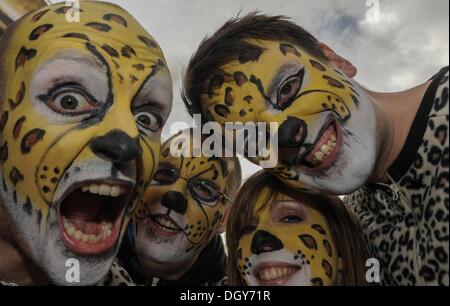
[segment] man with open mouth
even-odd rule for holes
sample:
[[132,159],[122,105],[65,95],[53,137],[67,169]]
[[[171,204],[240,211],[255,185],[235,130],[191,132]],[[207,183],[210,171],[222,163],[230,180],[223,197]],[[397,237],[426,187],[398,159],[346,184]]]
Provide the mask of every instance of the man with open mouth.
[[[226,275],[226,257],[220,233],[224,231],[224,224],[228,211],[241,183],[241,170],[238,158],[209,158],[205,156],[192,156],[193,137],[199,137],[189,129],[168,139],[162,146],[162,156],[154,177],[135,213],[121,247],[118,257],[121,263],[136,283],[144,285],[156,285],[160,286],[175,285],[193,286],[222,284]],[[174,156],[170,149],[184,143],[186,149],[183,154]]]
[[[373,250],[373,257],[379,260],[382,271],[381,282],[396,285],[449,285],[449,233],[448,229],[449,205],[448,154],[449,150],[448,131],[448,67],[443,69],[433,78],[414,88],[399,93],[377,93],[364,88],[355,81],[356,68],[305,30],[283,17],[250,14],[229,21],[211,36],[203,41],[188,65],[184,81],[184,95],[187,108],[191,114],[202,114],[204,121],[215,121],[224,126],[230,123],[278,123],[278,152],[274,152],[279,164],[269,170],[291,187],[306,192],[338,195],[353,194],[345,200],[349,210],[353,213]],[[252,162],[259,163],[263,159],[249,158]]]
[[[27,14],[8,29],[0,42],[0,149],[1,153],[0,228],[0,280],[21,285],[53,283],[61,285],[94,284],[104,277],[110,267],[135,204],[153,175],[159,157],[161,129],[171,110],[172,96],[171,78],[162,51],[156,42],[136,20],[120,7],[107,3],[86,1],[81,3],[79,23],[69,23],[66,19],[67,13],[74,8],[60,4],[52,5]],[[67,272],[73,259],[79,263],[79,279],[67,278]]]

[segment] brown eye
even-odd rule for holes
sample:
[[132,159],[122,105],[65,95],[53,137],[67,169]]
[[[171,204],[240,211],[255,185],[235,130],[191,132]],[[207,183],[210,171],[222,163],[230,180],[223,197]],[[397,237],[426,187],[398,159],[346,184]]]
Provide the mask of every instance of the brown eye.
[[176,169],[172,168],[161,168],[156,171],[156,172],[153,178],[156,181],[162,185],[166,185],[173,184],[178,178],[178,173]]
[[91,111],[96,108],[96,102],[88,98],[88,96],[81,92],[77,91],[66,90],[55,94],[54,96],[47,104],[52,110],[58,113],[66,115],[77,115],[87,113]]
[[283,83],[279,89],[277,99],[277,104],[280,109],[284,109],[290,105],[294,100],[297,96],[302,86],[303,82],[304,73],[304,69],[302,69],[295,75],[290,77]]
[[65,109],[71,110],[75,109],[78,105],[79,102],[78,102],[77,98],[72,95],[67,95],[62,98],[61,99],[61,106]]
[[141,112],[134,115],[137,122],[142,128],[147,129],[153,132],[157,132],[159,131],[161,127],[160,122],[156,116],[151,113],[147,112]]
[[189,191],[193,198],[199,201],[203,204],[208,205],[214,205],[216,202],[218,198],[218,193],[215,187],[213,186],[209,183],[203,180],[193,180],[188,183],[188,187]]

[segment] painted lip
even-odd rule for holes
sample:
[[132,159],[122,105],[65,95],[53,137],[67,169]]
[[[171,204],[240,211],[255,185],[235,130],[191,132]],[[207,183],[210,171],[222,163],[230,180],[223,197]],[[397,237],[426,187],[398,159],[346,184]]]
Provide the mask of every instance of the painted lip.
[[[341,150],[342,144],[343,143],[342,136],[341,126],[339,122],[335,119],[331,119],[324,125],[316,138],[314,144],[310,146],[308,150],[297,157],[295,164],[297,166],[300,168],[301,172],[309,174],[313,174],[325,171],[331,168],[334,164]],[[333,125],[336,135],[336,144],[331,153],[323,159],[317,167],[310,167],[305,164],[305,159],[311,154],[319,149],[322,144],[321,139],[327,131]]]
[[[297,265],[289,263],[283,262],[264,262],[257,265],[252,272],[253,276],[256,280],[259,286],[282,286],[291,279],[294,275],[302,270],[302,265]],[[263,270],[271,268],[287,268],[291,269],[293,268],[297,269],[296,272],[288,274],[278,278],[270,280],[261,280],[259,274]]]
[[[157,235],[161,237],[167,238],[176,236],[181,233],[183,233],[182,229],[180,227],[171,217],[166,214],[154,214],[150,215],[147,222],[147,226],[153,229],[153,232]],[[167,227],[160,223],[164,220],[170,222],[172,226],[177,228],[177,230],[171,229]]]
[[[133,192],[132,192],[136,187],[136,185],[129,182],[115,179],[99,179],[93,180],[79,182],[72,186],[66,191],[57,204],[57,219],[63,242],[69,250],[78,255],[83,256],[93,256],[100,255],[108,251],[115,246],[118,240],[126,210],[132,205],[131,200]],[[72,193],[84,186],[91,184],[105,184],[109,185],[120,186],[125,189],[125,193],[121,204],[114,203],[113,205],[122,205],[121,209],[113,223],[111,230],[111,235],[104,240],[96,243],[89,243],[80,241],[69,235],[64,227],[62,217],[61,206],[66,198]]]

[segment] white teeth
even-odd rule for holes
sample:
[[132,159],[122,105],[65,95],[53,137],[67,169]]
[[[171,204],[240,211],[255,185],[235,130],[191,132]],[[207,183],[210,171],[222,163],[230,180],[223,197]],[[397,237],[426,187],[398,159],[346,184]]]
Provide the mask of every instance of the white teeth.
[[117,197],[125,193],[125,189],[120,186],[113,186],[105,184],[97,185],[99,184],[89,184],[91,185],[86,185],[81,187],[82,191],[85,192],[89,192],[93,194],[97,194],[105,196]]
[[325,154],[323,152],[319,151],[315,153],[314,156],[318,161],[322,161],[324,157]]
[[332,133],[329,139],[325,144],[321,145],[320,150],[316,151],[313,156],[313,160],[316,165],[320,164],[321,161],[326,157],[331,154],[336,145],[336,137],[335,133]]
[[116,197],[120,195],[122,190],[121,189],[121,188],[117,186],[113,186],[110,191],[110,195],[114,197]]
[[179,230],[178,226],[171,221],[165,218],[160,217],[156,217],[158,218],[155,218],[155,222],[159,225],[167,229],[177,231]]
[[290,267],[269,267],[271,268],[266,268],[259,271],[258,275],[260,279],[264,281],[268,281],[278,279],[294,273],[298,271],[299,269],[300,268]]
[[97,194],[99,194],[99,186],[97,185],[90,185],[89,188],[90,193]]
[[70,222],[67,218],[63,217],[63,225],[65,230],[67,234],[76,240],[86,243],[94,244],[105,240],[112,235],[112,227],[113,227],[112,223],[104,222],[100,223],[100,231],[98,235],[88,234],[84,234],[81,230],[77,230]]

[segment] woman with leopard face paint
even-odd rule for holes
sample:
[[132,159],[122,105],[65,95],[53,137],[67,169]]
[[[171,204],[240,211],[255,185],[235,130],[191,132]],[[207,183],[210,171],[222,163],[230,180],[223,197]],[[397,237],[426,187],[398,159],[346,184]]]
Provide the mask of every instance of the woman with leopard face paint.
[[278,179],[268,172],[261,171],[248,179],[241,188],[232,207],[227,226],[228,266],[228,285],[273,286],[317,286],[350,285],[368,285],[365,279],[365,263],[368,257],[363,240],[338,197],[332,197],[309,195],[285,187]]

